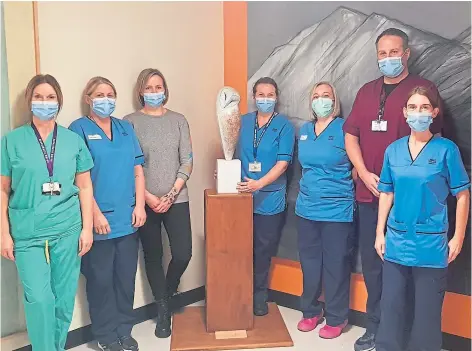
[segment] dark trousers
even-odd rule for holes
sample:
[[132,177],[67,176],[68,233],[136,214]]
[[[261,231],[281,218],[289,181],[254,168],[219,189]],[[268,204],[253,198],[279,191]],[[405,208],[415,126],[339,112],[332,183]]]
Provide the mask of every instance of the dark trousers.
[[407,350],[414,351],[440,351],[442,346],[441,317],[442,308],[447,282],[447,268],[433,268],[409,267],[386,261],[383,268],[383,292],[381,302],[382,316],[376,339],[376,351],[401,351],[406,350],[402,341],[404,330],[405,316],[404,311],[408,302],[407,292],[407,285],[411,275],[413,281],[415,294],[414,317]]
[[298,217],[298,244],[299,254],[303,275],[303,293],[301,299],[301,307],[304,318],[312,318],[319,315],[322,311],[322,305],[318,300],[321,294],[323,281],[325,301],[325,314],[328,326],[337,326],[347,321],[349,309],[350,273],[350,248],[353,223],[327,222],[313,221]]
[[[358,219],[359,223],[359,248],[361,256],[362,271],[368,294],[366,310],[367,314],[366,330],[376,335],[381,316],[381,308],[380,303],[382,292],[382,272],[383,262],[378,255],[374,247],[375,243],[378,211],[378,205],[369,203],[358,203],[359,215]],[[414,288],[411,277],[407,280],[407,301],[405,309],[401,312],[405,314],[404,332],[403,343],[408,339],[413,319],[414,292]]]
[[[158,301],[166,297],[169,291],[175,292],[180,284],[180,280],[188,265],[192,255],[192,238],[189,207],[189,202],[173,204],[166,213],[156,213],[146,205],[147,220],[145,224],[140,228],[139,233],[144,253],[145,268],[147,276],[154,298]],[[161,227],[163,223],[168,236],[172,258],[167,269],[167,275],[165,275],[162,262],[163,254],[163,249]]]
[[359,248],[361,256],[362,271],[368,294],[366,310],[367,314],[367,320],[366,327],[367,331],[376,334],[380,320],[380,304],[382,289],[382,262],[375,249],[375,242],[378,211],[378,205],[374,204],[358,203],[359,215]]
[[265,302],[268,298],[268,280],[272,257],[276,255],[285,219],[285,212],[274,215],[264,215],[254,214],[253,219],[253,240],[254,244],[253,248],[254,262],[254,294],[255,302]]
[[90,251],[82,259],[82,272],[86,278],[86,288],[90,317],[92,322],[91,327],[94,338],[104,345],[114,342],[120,337],[130,336],[135,320],[133,305],[134,303],[135,279],[137,267],[139,242],[137,233],[118,238],[99,241],[95,241]]

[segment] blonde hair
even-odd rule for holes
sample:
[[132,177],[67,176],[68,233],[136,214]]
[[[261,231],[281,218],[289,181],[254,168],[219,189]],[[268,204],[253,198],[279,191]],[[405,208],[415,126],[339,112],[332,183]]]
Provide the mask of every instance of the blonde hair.
[[316,117],[312,109],[312,104],[313,98],[315,91],[318,87],[322,85],[326,85],[330,87],[332,90],[334,99],[334,103],[333,112],[332,112],[330,117],[338,117],[340,114],[340,102],[339,102],[337,93],[335,88],[330,82],[326,81],[323,81],[316,83],[312,89],[309,98],[309,107],[310,115],[312,119]]
[[169,92],[166,80],[162,73],[158,69],[149,68],[142,70],[137,79],[135,90],[136,97],[141,106],[144,107],[145,103],[144,104],[144,99],[141,93],[144,89],[149,79],[153,76],[157,75],[162,79],[164,88],[165,98],[162,105],[164,105],[168,102],[169,96]]
[[86,97],[89,97],[97,88],[100,84],[105,84],[111,87],[114,92],[116,98],[117,94],[117,93],[116,89],[114,85],[111,81],[106,78],[100,76],[96,76],[96,77],[91,78],[86,85],[83,92],[83,101],[85,109],[85,110],[89,111],[90,107],[86,100]]
[[38,86],[42,84],[48,84],[54,89],[57,96],[59,112],[61,110],[63,103],[63,96],[61,88],[59,84],[56,79],[52,76],[48,74],[44,75],[40,74],[33,77],[29,82],[26,88],[25,93],[25,98],[28,105],[29,110],[31,110],[32,100],[34,89]]

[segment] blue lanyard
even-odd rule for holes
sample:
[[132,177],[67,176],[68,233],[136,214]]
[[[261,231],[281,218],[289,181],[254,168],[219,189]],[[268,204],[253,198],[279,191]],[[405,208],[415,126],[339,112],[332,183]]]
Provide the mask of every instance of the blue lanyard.
[[53,171],[55,155],[55,151],[57,138],[57,123],[55,124],[53,134],[50,157],[49,156],[44,142],[41,137],[39,132],[33,122],[31,125],[35,134],[44,156],[49,175],[49,177],[52,182],[53,175]]
[[257,159],[257,156],[258,148],[261,142],[263,137],[270,125],[272,121],[278,113],[274,112],[267,123],[264,126],[260,136],[258,140],[257,135],[258,127],[257,112],[255,118],[254,130],[253,147],[253,151],[254,161],[258,160]]

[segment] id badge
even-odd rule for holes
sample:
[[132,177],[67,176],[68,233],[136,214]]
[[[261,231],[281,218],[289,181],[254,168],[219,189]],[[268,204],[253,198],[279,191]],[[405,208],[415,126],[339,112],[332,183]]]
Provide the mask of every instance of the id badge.
[[254,161],[256,162],[250,163],[249,164],[249,172],[261,172],[262,168],[261,170],[261,164],[262,163]]
[[373,122],[372,120],[372,125],[371,130],[374,132],[386,132],[387,130],[387,121],[385,120],[374,120]]
[[47,182],[49,183],[44,183],[42,186],[42,194],[45,195],[60,195],[61,189],[61,185],[57,182]]

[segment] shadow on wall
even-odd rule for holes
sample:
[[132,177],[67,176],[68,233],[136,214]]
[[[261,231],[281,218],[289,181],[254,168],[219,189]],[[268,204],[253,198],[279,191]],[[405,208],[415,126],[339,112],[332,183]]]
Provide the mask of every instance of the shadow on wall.
[[11,109],[12,115],[11,122],[12,120],[12,130],[21,126],[31,121],[31,113],[25,100],[25,89],[19,94],[18,94],[14,101],[13,108]]
[[[325,19],[303,30],[287,43],[276,48],[252,77],[248,80],[248,110],[255,109],[251,91],[253,85],[258,78],[269,75],[278,83],[281,93],[278,102],[278,110],[288,116],[297,129],[306,121],[312,119],[309,107],[309,93],[315,83],[324,80],[332,82],[336,88],[341,104],[343,117],[348,117],[359,88],[366,83],[379,77],[375,47],[375,41],[378,35],[387,28],[393,27],[401,29],[407,33],[410,39],[411,56],[409,62],[409,71],[432,81],[436,84],[445,104],[446,125],[444,135],[458,144],[466,167],[470,175],[471,139],[471,56],[470,27],[453,40],[446,39],[437,35],[425,32],[378,14],[367,16],[359,12],[340,7]],[[298,194],[301,171],[295,147],[295,159],[289,171],[288,198],[288,215],[279,250],[278,256],[291,259],[298,260],[294,206]],[[466,276],[470,276],[470,246],[467,240],[464,244],[464,251],[459,257],[458,262],[451,265],[449,290],[470,294],[470,282]],[[455,201],[451,201],[450,227],[453,231]],[[357,259],[356,271],[360,272],[360,263]]]

